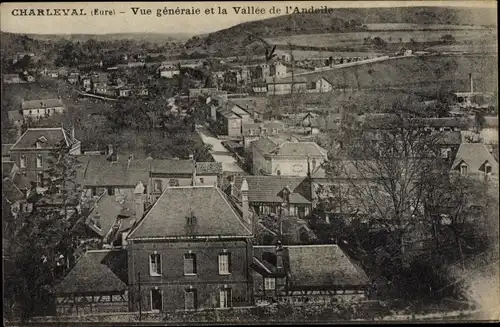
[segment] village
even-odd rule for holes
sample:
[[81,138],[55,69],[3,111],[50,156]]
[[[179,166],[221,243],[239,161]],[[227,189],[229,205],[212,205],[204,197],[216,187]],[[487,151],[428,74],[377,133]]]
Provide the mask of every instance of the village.
[[[33,223],[43,235],[43,219],[65,221],[48,227],[68,236],[45,248],[37,259],[51,290],[42,291],[34,315],[77,317],[94,313],[183,314],[182,320],[208,310],[284,307],[299,308],[354,303],[361,311],[378,312],[373,308],[394,299],[440,299],[440,303],[461,303],[460,310],[476,309],[478,305],[453,288],[461,277],[419,288],[405,279],[423,255],[447,266],[427,271],[435,277],[480,258],[495,231],[491,224],[495,214],[490,211],[498,202],[498,94],[488,87],[482,72],[471,69],[458,69],[454,79],[462,87],[439,92],[431,85],[430,96],[415,96],[417,87],[425,88],[425,70],[412,72],[413,85],[402,87],[404,77],[384,77],[402,68],[454,60],[467,54],[447,54],[415,48],[369,56],[356,54],[318,58],[295,58],[293,49],[280,51],[275,56],[186,58],[128,51],[122,47],[110,56],[77,64],[44,65],[42,52],[19,52],[8,59],[8,70],[2,70],[2,94],[15,94],[2,108],[2,155],[2,206],[4,261],[15,275],[17,253],[22,253],[22,239],[35,249]],[[13,297],[6,300],[11,316],[23,311]]]

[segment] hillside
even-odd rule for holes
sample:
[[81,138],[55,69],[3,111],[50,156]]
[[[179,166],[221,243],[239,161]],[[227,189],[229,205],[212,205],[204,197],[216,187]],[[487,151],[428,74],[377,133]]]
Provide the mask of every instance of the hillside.
[[58,41],[63,40],[85,42],[91,39],[98,41],[107,41],[130,40],[137,40],[154,43],[163,44],[167,42],[178,42],[185,41],[193,35],[182,33],[119,33],[117,34],[28,34],[27,36],[35,40]]
[[[498,66],[496,56],[439,56],[410,57],[397,58],[389,60],[361,65],[295,75],[294,81],[310,83],[317,81],[321,76],[334,85],[334,88],[368,89],[401,88],[415,91],[420,93],[435,92],[437,88],[443,88],[457,92],[470,90],[468,74],[473,72],[475,89],[479,91],[487,91],[492,92],[496,90]],[[279,82],[291,82],[291,77],[279,80]]]
[[396,23],[416,24],[479,25],[496,26],[496,12],[490,9],[480,8],[473,8],[404,7],[400,8],[339,8],[328,14],[311,14],[305,13],[282,16],[244,23],[206,35],[193,37],[186,43],[186,47],[192,51],[203,52],[218,55],[241,55],[249,52],[253,53],[262,51],[262,45],[257,41],[252,40],[246,32],[249,32],[264,38],[302,34],[309,34],[368,31],[370,27],[362,25],[369,24]]

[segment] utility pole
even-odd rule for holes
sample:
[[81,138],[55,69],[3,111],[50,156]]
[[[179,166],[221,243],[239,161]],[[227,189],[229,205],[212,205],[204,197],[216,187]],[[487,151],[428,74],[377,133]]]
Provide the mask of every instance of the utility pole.
[[139,321],[142,321],[142,298],[141,287],[140,272],[137,272],[138,280],[138,291],[139,309]]

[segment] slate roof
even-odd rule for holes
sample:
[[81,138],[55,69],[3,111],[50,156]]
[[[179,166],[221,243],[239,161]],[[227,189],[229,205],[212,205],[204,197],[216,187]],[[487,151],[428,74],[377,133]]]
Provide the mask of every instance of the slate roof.
[[252,145],[262,153],[265,154],[269,153],[274,149],[281,143],[286,142],[285,140],[281,140],[275,139],[269,137],[265,137],[251,143]]
[[23,100],[21,106],[23,110],[36,109],[50,107],[60,107],[64,106],[64,105],[61,99],[57,98],[54,98],[50,99],[46,99],[28,100]]
[[[279,195],[282,190],[287,186],[292,192],[289,197],[292,204],[308,204],[311,202],[304,196],[307,195],[304,185],[304,189],[301,184],[305,182],[306,177],[280,176],[246,176],[245,178],[247,181],[249,189],[248,194],[248,198],[249,202],[274,203],[282,203],[283,199]],[[236,191],[235,193],[238,198],[242,182],[244,178],[239,176],[235,178],[235,184]],[[226,193],[229,192],[230,185],[226,185]]]
[[114,292],[121,293],[127,290],[127,255],[126,251],[120,250],[97,250],[95,251],[87,251],[60,283],[55,286],[55,292],[59,294],[89,293],[100,294],[98,293]]
[[488,150],[484,144],[480,143],[462,143],[459,148],[452,166],[452,169],[456,169],[457,167],[462,161],[466,163],[468,167],[470,173],[478,173],[484,171],[484,165],[487,160],[492,167],[492,173],[498,175],[498,170],[499,168],[498,163],[493,156]]
[[[146,186],[148,183],[150,170],[154,174],[185,175],[192,175],[195,163],[193,160],[170,160],[148,159],[133,159],[128,164],[128,157],[118,155],[117,162],[111,162],[106,155],[102,156],[88,155],[90,156],[82,156],[83,168],[79,175],[80,184],[90,186],[104,186],[108,185],[125,186],[135,186],[139,180]],[[222,170],[222,164],[214,162],[196,162],[196,174],[201,175],[221,174]]]
[[11,161],[2,161],[2,177],[6,177],[11,175],[13,169],[16,165],[15,162]]
[[[367,286],[369,282],[367,275],[360,266],[349,258],[339,246],[331,244],[326,245],[305,245],[283,246],[283,262],[285,270],[288,272],[291,289],[315,288],[343,288],[351,286]],[[275,246],[254,246],[254,258],[265,266],[268,270],[275,271],[276,267],[275,254]],[[320,263],[317,258],[321,258]]]
[[70,133],[60,126],[59,128],[28,128],[25,132],[17,141],[12,147],[11,150],[28,149],[36,149],[36,141],[39,140],[42,147],[42,149],[53,149],[60,141],[65,140],[67,146],[71,146],[80,141],[72,138]]
[[12,148],[13,144],[2,144],[1,151],[1,153],[2,157],[7,156],[11,155],[10,154],[10,149]]
[[437,144],[446,145],[459,145],[461,144],[462,136],[460,131],[445,131],[443,132],[435,132],[440,134],[436,137],[436,142]]
[[[139,238],[172,237],[189,236],[252,236],[251,232],[243,223],[241,218],[230,204],[223,193],[217,187],[196,186],[192,187],[178,187],[166,188],[158,200],[147,214],[134,230],[127,236],[132,239]],[[187,226],[187,217],[193,216],[196,217],[196,223],[192,226]]]
[[[122,204],[118,202],[115,196],[105,194],[100,197],[91,210],[84,223],[93,231],[102,237],[106,236],[107,234],[115,223],[119,215],[123,208]],[[98,220],[100,224],[100,229],[94,226],[91,220]]]
[[314,142],[286,142],[278,146],[280,147],[273,152],[277,155],[290,156],[326,156],[327,150],[322,148]]

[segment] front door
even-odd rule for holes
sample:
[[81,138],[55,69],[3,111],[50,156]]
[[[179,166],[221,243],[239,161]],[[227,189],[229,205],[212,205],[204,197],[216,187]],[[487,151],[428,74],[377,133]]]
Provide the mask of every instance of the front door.
[[157,289],[152,289],[151,292],[151,310],[154,311],[161,311],[162,309],[162,295],[161,290]]
[[226,308],[231,307],[231,289],[227,288],[220,290],[220,308]]

